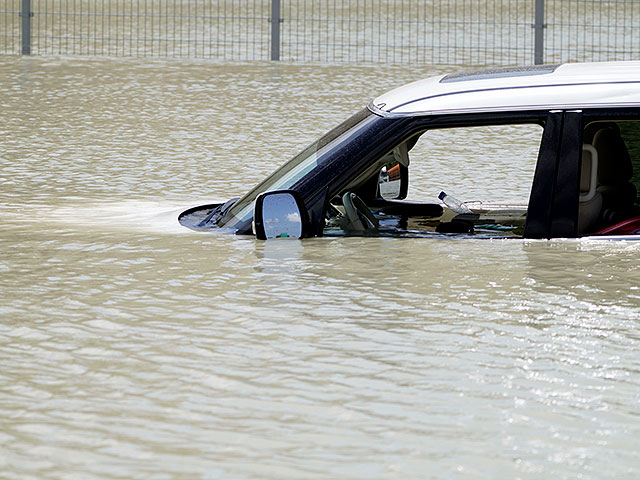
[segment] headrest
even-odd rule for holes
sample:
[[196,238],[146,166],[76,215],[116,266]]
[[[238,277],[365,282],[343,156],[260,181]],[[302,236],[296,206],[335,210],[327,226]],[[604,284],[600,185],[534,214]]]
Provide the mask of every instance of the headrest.
[[582,158],[580,184],[580,201],[585,202],[590,201],[594,196],[596,192],[597,182],[598,156],[596,149],[591,145],[584,144],[582,148]]
[[598,153],[598,180],[601,185],[617,184],[629,181],[632,177],[633,171],[631,160],[625,143],[621,136],[617,127],[609,127],[598,130],[595,134],[593,140],[593,145],[596,149]]
[[595,135],[599,130],[607,128],[611,128],[615,129],[619,131],[618,125],[614,122],[606,122],[600,121],[598,122],[593,122],[589,124],[584,128],[582,140],[583,144],[593,144],[593,140]]

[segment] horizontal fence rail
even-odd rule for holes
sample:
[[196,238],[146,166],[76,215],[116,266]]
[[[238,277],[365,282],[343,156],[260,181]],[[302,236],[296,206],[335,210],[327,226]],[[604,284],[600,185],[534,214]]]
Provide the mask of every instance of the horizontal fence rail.
[[271,59],[298,62],[493,65],[573,61],[640,59],[640,1],[633,0],[425,0],[217,0],[5,0],[0,16],[0,54],[135,56],[212,58],[243,61]]

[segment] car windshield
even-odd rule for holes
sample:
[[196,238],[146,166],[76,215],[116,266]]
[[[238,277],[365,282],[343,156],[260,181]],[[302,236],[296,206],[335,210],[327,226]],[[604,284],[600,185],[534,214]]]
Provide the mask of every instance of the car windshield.
[[363,122],[369,117],[373,115],[368,109],[364,108],[309,146],[287,163],[237,201],[224,217],[218,222],[218,226],[232,226],[238,223],[250,220],[253,214],[253,208],[256,197],[263,192],[287,189],[291,188],[306,175],[318,166],[318,159],[323,156],[324,151],[330,149],[335,142],[352,129]]

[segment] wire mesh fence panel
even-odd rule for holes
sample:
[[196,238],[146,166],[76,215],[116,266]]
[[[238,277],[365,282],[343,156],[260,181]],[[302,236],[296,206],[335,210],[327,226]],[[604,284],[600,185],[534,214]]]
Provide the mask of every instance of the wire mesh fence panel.
[[545,0],[545,15],[547,27],[545,33],[545,61],[549,63],[569,61],[596,61],[640,59],[640,2],[636,0],[613,0],[609,1],[593,0]]
[[477,0],[397,0],[393,1],[371,0],[340,1],[334,0],[288,0],[283,4],[282,59],[293,61],[364,62],[438,64],[495,64],[533,62],[533,6],[530,0],[481,1]]
[[133,2],[126,0],[30,0],[33,13],[32,24],[31,53],[42,55],[101,55],[126,56],[203,57],[210,57],[240,60],[268,59],[269,39],[269,0],[141,0]]
[[[547,63],[567,61],[611,60],[640,58],[640,0],[268,0],[48,0],[0,0],[0,54],[79,55],[198,57],[246,61],[274,58],[294,62],[490,65],[526,64],[543,59]],[[24,22],[21,13],[24,4],[30,4],[30,36],[22,38]],[[279,5],[278,29],[271,20],[272,6]]]
[[21,0],[4,0],[0,5],[0,54],[19,54],[21,51],[21,19],[20,15],[21,9]]

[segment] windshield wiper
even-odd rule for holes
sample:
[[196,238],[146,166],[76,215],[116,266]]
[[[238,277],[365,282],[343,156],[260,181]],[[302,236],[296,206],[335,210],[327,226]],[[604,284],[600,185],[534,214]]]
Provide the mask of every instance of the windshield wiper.
[[218,220],[224,216],[227,212],[239,199],[239,197],[237,197],[229,200],[223,204],[215,208],[208,214],[206,218],[196,225],[199,228],[203,228],[210,225],[209,224],[214,218],[214,224],[217,224]]

